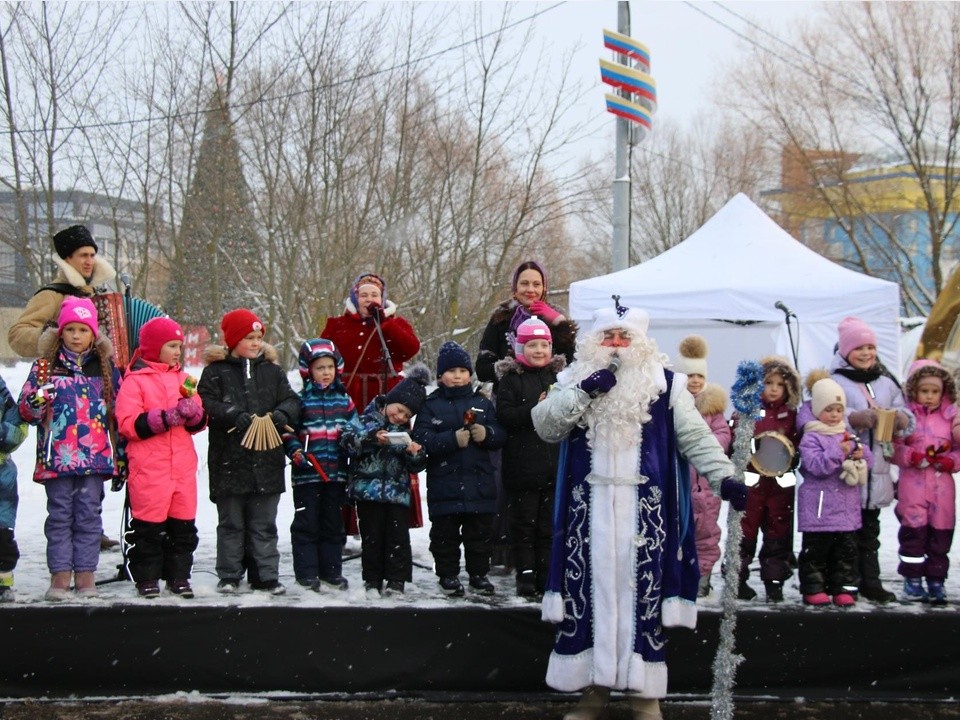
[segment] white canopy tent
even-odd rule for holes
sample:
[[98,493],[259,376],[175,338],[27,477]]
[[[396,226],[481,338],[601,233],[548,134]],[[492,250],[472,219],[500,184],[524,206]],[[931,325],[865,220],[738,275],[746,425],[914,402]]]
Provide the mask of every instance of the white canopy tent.
[[860,317],[875,330],[881,359],[895,375],[899,370],[899,285],[842,268],[796,241],[743,194],[738,194],[689,238],[655,258],[624,270],[570,284],[570,311],[573,318],[587,328],[594,309],[612,305],[611,295],[619,295],[621,305],[645,309],[651,317],[650,333],[663,353],[675,357],[680,340],[692,332],[703,335],[709,344],[708,366],[709,380],[730,388],[740,361],[777,353],[793,361],[787,312],[776,307],[779,302],[794,315],[788,319],[798,353],[799,369],[804,377],[811,369],[830,365],[839,321],[850,315]]

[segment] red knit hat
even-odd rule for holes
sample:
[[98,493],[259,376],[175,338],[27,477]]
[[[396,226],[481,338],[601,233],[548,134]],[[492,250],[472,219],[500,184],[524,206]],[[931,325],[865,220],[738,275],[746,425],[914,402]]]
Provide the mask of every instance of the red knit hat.
[[259,331],[266,335],[266,327],[258,317],[250,309],[241,308],[226,313],[221,321],[221,329],[224,342],[230,351],[243,339],[252,332]]
[[159,362],[161,349],[167,342],[176,341],[183,341],[184,335],[181,326],[170,318],[164,317],[157,317],[148,321],[139,331],[139,350],[142,357],[146,360],[152,362]]

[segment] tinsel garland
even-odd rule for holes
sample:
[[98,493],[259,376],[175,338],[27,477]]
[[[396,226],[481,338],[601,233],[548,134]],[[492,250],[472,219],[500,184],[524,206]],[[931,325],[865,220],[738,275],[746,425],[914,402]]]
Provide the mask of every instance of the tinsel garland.
[[[740,559],[740,546],[742,538],[741,519],[742,513],[729,506],[723,569],[724,588],[722,605],[723,609],[717,653],[714,659],[711,720],[731,720],[734,716],[733,690],[737,666],[743,661],[743,657],[735,652],[736,606],[741,564]],[[731,391],[731,401],[739,416],[732,444],[732,461],[735,467],[735,479],[743,483],[743,474],[752,454],[751,445],[756,422],[760,415],[764,376],[763,366],[754,361],[742,361],[737,368],[737,376]]]

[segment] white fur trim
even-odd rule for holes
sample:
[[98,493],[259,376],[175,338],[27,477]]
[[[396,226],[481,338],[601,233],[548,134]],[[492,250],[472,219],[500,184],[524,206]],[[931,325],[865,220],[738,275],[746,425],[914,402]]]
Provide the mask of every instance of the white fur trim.
[[646,698],[665,698],[667,691],[668,672],[666,662],[647,663],[637,654],[631,653],[627,663],[629,668],[624,682],[607,685],[594,673],[594,651],[589,649],[577,655],[560,655],[553,651],[549,657],[545,681],[550,687],[563,692],[574,692],[595,684],[605,685],[617,690],[627,691]]
[[626,330],[636,335],[646,336],[650,320],[648,313],[643,310],[635,308],[630,309],[621,317],[614,308],[606,307],[594,311],[591,333],[600,333],[617,328]]
[[665,598],[662,603],[662,623],[663,627],[682,627],[692,629],[696,629],[697,615],[697,608],[695,602],[679,597],[673,597],[669,598]]
[[545,622],[557,624],[563,621],[564,613],[564,605],[562,597],[560,593],[553,591],[549,591],[544,594],[541,604],[541,619]]

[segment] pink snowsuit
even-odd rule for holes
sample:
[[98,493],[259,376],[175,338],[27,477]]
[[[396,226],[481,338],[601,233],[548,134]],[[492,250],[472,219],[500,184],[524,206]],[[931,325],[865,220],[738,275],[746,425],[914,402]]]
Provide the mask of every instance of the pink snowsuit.
[[[721,499],[713,493],[706,478],[698,473],[691,464],[690,473],[695,529],[695,536],[699,570],[701,577],[709,576],[720,557],[720,545],[721,531],[718,521],[721,508]],[[724,416],[727,400],[726,392],[719,385],[708,383],[695,398],[695,404],[725,453],[729,451],[732,436],[730,428]]]
[[945,396],[938,408],[931,410],[911,400],[908,404],[916,419],[916,429],[910,436],[895,441],[893,462],[901,469],[899,478],[895,511],[900,523],[899,539],[900,543],[898,573],[907,578],[946,579],[949,561],[947,556],[952,543],[956,511],[955,482],[952,473],[937,470],[927,461],[924,467],[918,467],[910,461],[915,452],[927,455],[937,448],[947,447],[939,456],[950,458],[956,468],[960,468],[960,449],[952,440],[952,428],[957,416],[957,409]]

